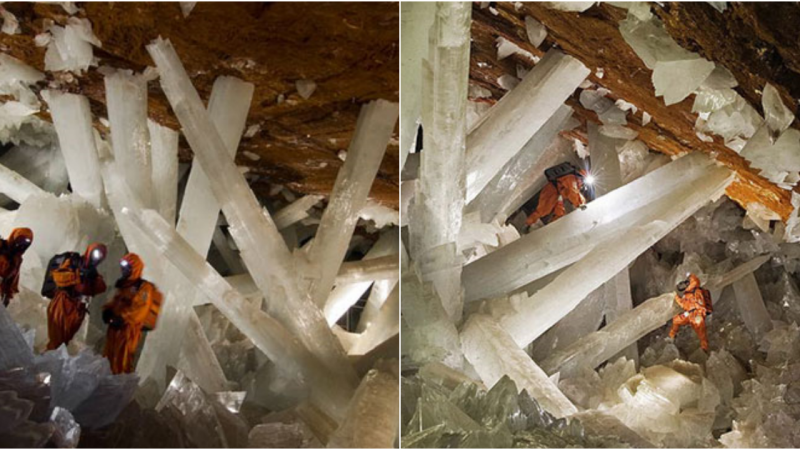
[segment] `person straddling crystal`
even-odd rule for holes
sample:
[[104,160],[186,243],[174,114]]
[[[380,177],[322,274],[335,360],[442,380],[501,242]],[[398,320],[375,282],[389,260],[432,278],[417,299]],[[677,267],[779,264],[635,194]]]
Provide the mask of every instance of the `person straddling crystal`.
[[564,199],[568,200],[574,207],[584,209],[587,201],[582,192],[588,188],[593,182],[593,178],[586,170],[580,169],[567,162],[550,168],[545,171],[548,182],[540,192],[536,210],[527,217],[526,223],[530,226],[541,220],[546,223],[554,221],[566,214]]

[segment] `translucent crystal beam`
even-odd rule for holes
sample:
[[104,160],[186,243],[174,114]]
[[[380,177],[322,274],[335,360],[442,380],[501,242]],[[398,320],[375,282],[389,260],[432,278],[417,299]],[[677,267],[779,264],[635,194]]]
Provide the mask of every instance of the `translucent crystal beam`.
[[176,53],[169,42],[159,39],[147,47],[159,70],[161,82],[168,99],[199,162],[206,172],[213,172],[217,175],[210,179],[213,193],[221,205],[230,226],[229,230],[237,245],[248,269],[267,300],[269,309],[327,368],[334,372],[338,371],[355,383],[355,373],[347,360],[345,352],[333,334],[318,307],[298,291],[292,256],[269,215],[263,213],[258,202],[243,176],[228,157],[225,145],[216,130]]
[[491,387],[506,374],[512,379],[520,391],[524,389],[550,413],[557,417],[565,417],[578,412],[576,407],[558,388],[548,376],[514,341],[498,323],[488,316],[477,314],[468,319],[461,333],[461,338],[464,354],[487,387]]
[[[428,58],[422,63],[423,79],[422,117],[424,130],[424,150],[421,154],[418,184],[413,206],[410,214],[414,217],[409,228],[412,256],[419,262],[423,261],[422,255],[437,247],[457,242],[461,227],[465,195],[466,116],[469,73],[470,35],[472,3],[467,2],[438,2],[431,31]],[[462,306],[460,279],[461,273],[460,264],[454,264],[458,254],[454,252],[447,256],[446,265],[452,266],[456,270],[441,271],[436,267],[420,266],[424,277],[429,277],[433,271],[439,272],[432,279],[450,320],[460,321]]]
[[274,214],[273,218],[278,229],[282,230],[308,217],[309,217],[307,211],[321,201],[323,197],[318,195],[306,195],[301,198],[296,200],[278,211]]
[[373,368],[366,374],[358,388],[348,409],[347,415],[341,425],[331,436],[327,444],[329,448],[390,448],[394,446],[399,422],[399,387],[398,378],[390,372]]
[[299,371],[310,383],[315,404],[336,419],[342,419],[347,403],[355,390],[347,374],[328,369],[304,347],[297,337],[293,336],[280,322],[251,304],[234,289],[183,239],[156,213],[150,210],[139,213],[127,208],[124,214],[138,233],[165,256],[169,265],[173,267],[193,285],[204,291],[221,313],[277,365],[286,369]]
[[308,254],[309,263],[309,274],[303,274],[303,278],[310,278],[310,283],[308,287],[309,298],[320,307],[324,307],[333,286],[337,273],[346,253],[361,210],[365,203],[391,137],[398,117],[398,105],[384,100],[377,100],[362,107],[348,151],[348,157],[338,173],[335,183]]
[[33,195],[42,195],[47,193],[30,181],[16,172],[0,164],[0,193],[4,194],[16,202],[21,204],[29,197]]
[[0,372],[2,372],[16,368],[30,366],[33,364],[33,351],[26,341],[16,324],[4,306],[0,305],[0,338],[2,338],[2,345],[0,345]]
[[422,98],[422,60],[428,56],[428,38],[430,26],[435,15],[435,2],[407,2],[401,4],[401,19],[402,39],[401,66],[403,73],[401,80],[402,111],[400,129],[400,170],[404,167],[407,156],[414,147],[421,116]]
[[772,329],[772,321],[766,307],[754,274],[750,273],[732,284],[735,295],[737,305],[743,321],[757,342],[760,342],[764,335],[766,333]]
[[98,208],[104,207],[104,193],[98,153],[95,143],[91,112],[87,98],[80,95],[63,93],[56,91],[44,91],[43,95],[49,106],[52,119],[57,132],[61,150],[63,154],[70,180],[72,190]]
[[520,84],[504,96],[479,122],[474,125],[467,138],[467,202],[472,201],[496,175],[564,103],[564,102],[584,80],[590,71],[579,61],[556,50],[550,50],[525,77]]
[[[664,220],[675,226],[711,198],[721,194],[730,180],[731,174],[727,169],[715,166],[705,155],[693,153],[664,166],[588,204],[586,210],[573,212],[559,220],[532,232],[520,239],[465,266],[463,277],[466,302],[503,295],[570,264],[584,256],[595,245],[622,229],[648,223],[654,220]],[[699,183],[705,186],[702,190],[691,188]],[[667,220],[667,210],[673,215]]]
[[[196,315],[191,306],[205,296],[184,281],[176,272],[171,271],[164,277],[170,284],[161,289],[173,288],[173,301],[164,304],[159,319],[159,326],[149,334],[140,355],[137,370],[143,380],[151,376],[160,382],[166,374],[165,367],[177,364],[187,325],[191,316]],[[209,180],[195,159],[184,192],[177,228],[178,233],[200,254],[205,256],[208,252],[219,217],[220,207],[209,186]],[[215,129],[220,133],[227,150],[226,157],[232,159],[242,133],[254,88],[252,84],[233,77],[219,77],[214,83],[209,104],[209,113]],[[195,380],[200,385],[213,384],[213,380]],[[201,343],[203,347],[209,344]]]
[[152,167],[152,181],[157,209],[169,223],[175,223],[178,191],[178,149],[179,133],[167,127],[162,126],[151,120],[148,120],[148,126],[151,143]]
[[363,355],[399,333],[399,315],[400,309],[399,302],[400,298],[399,285],[397,285],[390,294],[388,299],[384,302],[377,316],[360,336],[354,346],[349,351],[349,355]]
[[149,135],[147,124],[147,82],[144,76],[131,73],[130,71],[120,70],[105,74],[106,101],[115,162],[118,166],[118,172],[124,175],[128,186],[146,207],[154,206],[154,192],[152,186],[152,166]]
[[624,269],[642,253],[667,234],[670,228],[666,222],[656,221],[647,225],[624,231],[615,237],[594,248],[589,254],[571,266],[554,280],[535,294],[517,306],[515,313],[502,316],[499,321],[503,328],[521,348],[527,346],[571,311],[593,291]]
[[189,317],[189,321],[181,350],[181,355],[177,367],[185,373],[208,393],[222,392],[230,389],[229,383],[221,367],[207,338],[197,315],[193,313]]
[[[592,165],[591,172],[596,181],[594,187],[596,196],[600,197],[622,186],[622,176],[619,157],[616,148],[617,140],[608,137],[600,133],[596,124],[587,124],[590,152]],[[605,307],[606,322],[610,323],[625,312],[633,308],[633,303],[631,293],[629,270],[625,267],[602,287],[602,296]],[[639,353],[635,344],[624,351],[622,355],[638,364]]]
[[[577,374],[582,367],[594,368],[637,341],[650,332],[664,326],[674,315],[682,311],[674,300],[674,293],[669,293],[648,300],[622,315],[609,325],[580,339],[568,347],[552,355],[540,365],[549,375],[560,371],[563,378]],[[707,288],[712,292],[712,299],[719,299],[713,293],[754,271],[770,258],[769,256],[756,258],[741,265],[721,276],[710,279]]]
[[368,281],[373,281],[387,279],[397,276],[399,269],[399,255],[395,254],[372,259],[358,261],[346,262],[342,264],[335,280],[337,285]]
[[[482,222],[487,223],[492,221],[503,208],[504,204],[514,196],[512,195],[524,181],[534,177],[544,181],[544,170],[551,166],[554,161],[546,157],[554,139],[572,114],[572,108],[562,105],[530,139],[523,147],[495,176],[487,185],[480,194],[473,199],[466,208],[465,213],[480,211]],[[544,159],[547,165],[541,163]],[[503,216],[502,221],[506,221]]]

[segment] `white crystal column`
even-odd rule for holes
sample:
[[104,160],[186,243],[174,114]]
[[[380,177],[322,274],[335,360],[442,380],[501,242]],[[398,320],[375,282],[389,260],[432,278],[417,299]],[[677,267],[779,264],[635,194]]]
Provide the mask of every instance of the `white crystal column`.
[[[373,284],[373,282],[367,281],[340,285],[335,287],[328,298],[324,310],[324,314],[329,325],[333,325],[346,313],[348,309],[354,305]],[[367,261],[397,253],[399,236],[398,232],[389,232],[383,234],[364,256],[363,261]],[[395,276],[399,276],[399,271],[397,271]]]
[[353,261],[343,263],[335,279],[336,284],[339,285],[369,281],[383,280],[396,277],[399,270],[399,255],[395,254],[367,260]]
[[667,234],[670,228],[666,222],[657,221],[648,225],[634,228],[628,232],[624,232],[596,247],[586,256],[571,266],[554,280],[516,307],[517,311],[512,314],[507,314],[498,320],[502,326],[520,347],[527,346],[565,316],[593,291],[612,278],[643,252]]
[[343,418],[347,403],[354,392],[350,376],[344,371],[330,370],[309,352],[296,336],[292,335],[280,322],[251,304],[234,289],[183,239],[155,211],[149,210],[140,213],[128,208],[124,214],[139,235],[157,248],[166,258],[166,262],[177,270],[191,284],[202,290],[220,312],[277,365],[287,370],[301,372],[311,386],[311,394],[315,404],[337,420]]
[[566,417],[578,412],[576,407],[558,388],[548,376],[514,341],[503,328],[489,316],[475,314],[468,319],[461,334],[462,345],[465,356],[487,387],[491,387],[506,374],[512,379],[520,391],[524,389],[547,411],[557,417]]
[[30,181],[16,172],[0,164],[0,193],[4,194],[17,203],[21,204],[29,197],[33,195],[42,195],[47,193]]
[[323,197],[318,195],[305,195],[276,212],[273,217],[276,227],[280,230],[282,230],[308,217],[309,217],[307,211],[321,201]]
[[[176,272],[169,272],[165,277],[174,288],[172,301],[164,303],[159,320],[159,326],[149,334],[142,350],[137,366],[137,371],[142,379],[153,377],[160,382],[165,374],[165,368],[178,362],[182,341],[190,316],[195,315],[192,307],[203,295],[185,282]],[[210,189],[208,179],[195,159],[185,190],[176,231],[200,254],[205,256],[208,252],[219,217],[219,204]],[[241,80],[231,77],[219,77],[214,84],[208,105],[214,128],[221,134],[226,150],[225,156],[232,160],[245,124],[254,86]],[[203,380],[195,380],[200,384],[211,383]]]
[[[652,331],[663,326],[676,314],[683,310],[674,302],[674,292],[650,299],[633,309],[623,314],[607,326],[580,339],[566,348],[557,352],[541,363],[541,367],[549,374],[561,372],[562,378],[576,375],[582,367],[594,368],[634,343]],[[753,272],[770,257],[756,258],[737,267],[721,276],[712,278],[706,286],[712,293],[712,301],[720,299],[713,292],[719,292],[726,286]]]
[[152,169],[152,181],[157,209],[169,223],[175,223],[176,215],[178,188],[178,149],[179,133],[169,128],[162,126],[151,120],[148,120],[148,126],[151,143]]
[[404,167],[406,159],[410,151],[415,147],[417,130],[421,119],[422,97],[422,67],[423,59],[427,58],[429,46],[428,39],[430,27],[435,16],[435,2],[406,2],[400,4],[401,10],[401,27],[402,31],[401,42],[401,68],[403,75],[401,79],[401,107],[402,111],[400,119],[400,170]]
[[[617,140],[608,137],[599,133],[598,126],[589,122],[588,126],[589,149],[592,163],[591,172],[595,180],[594,187],[596,197],[601,197],[623,185],[619,158],[616,148]],[[625,267],[602,287],[602,295],[605,306],[606,323],[611,323],[619,316],[633,307],[628,267]],[[639,352],[635,343],[618,356],[624,356],[638,365]]]
[[752,334],[756,342],[760,342],[765,333],[772,329],[772,322],[769,314],[766,308],[755,277],[752,272],[741,279],[733,283],[733,288],[738,308],[745,325]]
[[339,427],[331,436],[327,444],[327,448],[393,448],[396,439],[399,422],[399,380],[395,374],[384,370],[372,369],[366,374],[358,388],[348,408],[347,415]]
[[[563,104],[555,112],[510,161],[503,167],[477,196],[467,206],[465,213],[480,211],[482,222],[486,223],[491,222],[502,209],[504,204],[521,183],[530,178],[530,174],[535,173],[539,179],[544,180],[544,170],[553,165],[551,159],[545,157],[558,133],[571,116],[573,109]],[[546,161],[547,165],[541,164],[542,159]],[[501,222],[506,222],[504,217]]]
[[475,198],[503,167],[514,156],[563,104],[588,75],[590,71],[579,61],[556,50],[550,50],[525,77],[519,85],[505,95],[479,122],[474,125],[467,138],[467,191],[466,198],[468,202]]
[[[421,69],[428,72],[423,81],[422,116],[425,148],[421,155],[418,184],[413,206],[410,212],[412,219],[409,226],[412,255],[418,262],[422,262],[426,253],[440,246],[458,242],[465,198],[466,115],[469,68],[471,14],[472,4],[468,2],[438,2],[430,34],[429,53]],[[421,264],[420,269],[424,277],[433,281],[449,318],[455,322],[460,320],[463,306],[460,277],[460,263],[455,264],[457,254],[453,245],[453,253],[447,256],[446,266],[456,266],[456,270],[441,271],[436,267]]]
[[104,193],[98,153],[95,144],[94,132],[92,126],[92,116],[87,97],[79,95],[63,93],[56,91],[44,91],[43,95],[48,103],[52,119],[58,135],[60,147],[63,154],[73,192],[79,195],[91,203],[94,207],[100,208],[104,206]]
[[400,308],[399,303],[400,297],[399,286],[396,286],[382,306],[376,318],[369,324],[364,332],[360,334],[355,344],[348,353],[351,355],[364,355],[381,344],[399,333]]
[[328,326],[319,308],[298,291],[292,256],[285,244],[282,237],[269,216],[263,213],[258,202],[243,176],[226,153],[226,147],[205,110],[201,101],[172,46],[166,41],[159,39],[147,47],[158,68],[162,85],[173,110],[181,123],[185,135],[204,171],[216,173],[210,180],[213,193],[221,205],[230,226],[229,230],[237,245],[248,269],[269,303],[269,310],[318,358],[332,371],[338,371],[354,382],[355,374],[348,361],[344,350]]
[[193,313],[189,317],[189,321],[183,341],[181,356],[176,367],[187,374],[189,378],[193,380],[205,391],[209,393],[222,392],[230,390],[230,385],[205,334],[197,315]]
[[621,230],[657,220],[664,220],[675,226],[712,198],[722,194],[731,177],[730,170],[715,166],[704,154],[692,153],[658,169],[588,204],[586,210],[577,210],[554,222],[532,232],[518,240],[487,255],[465,266],[463,276],[466,302],[503,295],[570,264],[581,258],[594,246]]
[[119,70],[105,75],[106,102],[108,111],[114,157],[118,172],[124,175],[129,187],[146,207],[154,206],[154,196],[152,180],[152,166],[147,118],[147,81],[143,75],[137,75],[125,70]]
[[361,210],[363,208],[398,118],[398,105],[382,100],[378,100],[363,106],[348,151],[348,158],[340,169],[326,208],[323,214],[308,255],[310,273],[302,274],[303,278],[310,278],[308,289],[309,299],[322,308],[331,292],[337,273],[346,253]]

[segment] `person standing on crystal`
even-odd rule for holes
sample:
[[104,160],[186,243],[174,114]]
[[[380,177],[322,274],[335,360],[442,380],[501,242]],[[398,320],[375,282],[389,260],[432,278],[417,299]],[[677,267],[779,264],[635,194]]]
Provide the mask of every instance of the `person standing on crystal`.
[[88,311],[88,303],[92,297],[105,292],[106,285],[102,276],[97,271],[97,266],[105,259],[107,252],[106,246],[100,243],[93,243],[86,250],[82,257],[76,252],[68,252],[54,256],[49,262],[45,279],[41,292],[43,296],[52,299],[47,309],[48,319],[48,339],[47,350],[52,350],[70,342],[79,329]]
[[0,278],[2,278],[2,282],[0,282],[0,295],[4,306],[8,306],[10,301],[19,290],[18,287],[20,272],[20,268],[23,261],[23,255],[33,242],[33,232],[28,228],[15,228],[11,233],[7,240],[0,239]]
[[154,284],[141,278],[144,266],[140,257],[133,253],[128,253],[120,260],[121,276],[116,283],[117,290],[113,299],[103,307],[103,320],[108,326],[106,341],[103,355],[109,359],[113,374],[133,372],[134,368],[134,358],[143,330],[154,330],[158,316],[163,296]]
[[675,301],[683,308],[684,312],[673,317],[672,322],[672,327],[669,333],[669,338],[674,339],[680,327],[687,324],[692,327],[700,340],[700,345],[703,350],[708,351],[709,346],[705,321],[707,315],[713,312],[712,305],[711,296],[708,290],[700,287],[700,281],[698,277],[692,273],[688,273],[686,279],[677,284],[677,289],[679,293],[675,295]]
[[592,176],[585,170],[579,169],[570,163],[566,162],[545,170],[548,182],[540,192],[537,207],[529,216],[525,222],[530,226],[541,220],[546,223],[554,221],[565,215],[566,211],[564,201],[565,197],[575,208],[585,209],[587,201],[582,191],[589,190],[594,181]]

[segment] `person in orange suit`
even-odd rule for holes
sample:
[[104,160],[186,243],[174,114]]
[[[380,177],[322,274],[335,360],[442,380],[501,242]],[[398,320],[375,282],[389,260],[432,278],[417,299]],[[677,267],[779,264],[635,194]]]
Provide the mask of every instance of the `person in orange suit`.
[[688,324],[692,327],[700,340],[701,348],[707,352],[709,347],[705,320],[707,315],[713,312],[710,292],[706,289],[700,287],[700,279],[695,275],[690,272],[686,280],[680,282],[677,286],[679,293],[675,295],[675,301],[683,308],[684,312],[673,317],[672,322],[672,327],[669,334],[670,339],[674,339],[680,327]]
[[585,208],[587,201],[582,191],[586,187],[586,183],[591,184],[592,178],[584,169],[578,169],[570,163],[564,163],[559,166],[555,166],[545,171],[548,182],[540,192],[537,207],[529,216],[526,221],[528,226],[532,225],[541,219],[543,220],[552,214],[547,223],[557,220],[566,214],[564,198],[577,208]]
[[21,266],[23,261],[23,255],[33,242],[33,232],[28,228],[15,228],[11,233],[7,240],[0,239],[0,276],[3,280],[0,283],[0,295],[4,306],[8,306],[10,301],[19,291],[18,286]]
[[103,307],[103,321],[109,325],[103,355],[109,359],[112,372],[116,374],[123,373],[131,373],[134,369],[134,358],[143,330],[154,330],[159,312],[162,299],[162,294],[154,284],[141,278],[144,266],[140,257],[133,253],[127,253],[120,262],[121,276],[116,283],[117,290],[113,299]]
[[51,260],[51,265],[55,262],[59,266],[51,268],[42,290],[43,295],[52,299],[47,309],[48,319],[48,340],[47,349],[52,350],[70,342],[79,329],[86,315],[90,298],[106,291],[106,285],[102,276],[97,271],[97,267],[105,258],[107,251],[105,245],[98,243],[93,243],[86,250],[82,258],[78,253],[74,252],[58,255]]

